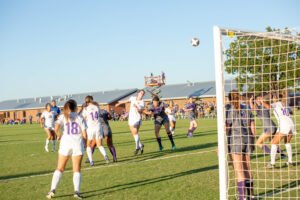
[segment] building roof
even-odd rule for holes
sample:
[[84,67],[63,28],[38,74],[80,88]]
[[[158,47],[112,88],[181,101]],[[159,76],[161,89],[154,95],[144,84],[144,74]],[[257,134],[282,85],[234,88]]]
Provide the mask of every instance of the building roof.
[[45,104],[51,102],[52,99],[56,100],[58,106],[60,107],[64,105],[64,103],[69,99],[75,99],[80,106],[84,101],[84,99],[87,95],[91,95],[93,96],[95,101],[99,102],[101,104],[109,104],[113,102],[117,101],[123,98],[136,92],[137,90],[136,88],[134,89],[115,90],[98,92],[84,93],[67,95],[59,96],[49,96],[45,97],[29,98],[10,100],[0,102],[0,111],[19,110],[26,110],[31,109],[44,108]]
[[[162,92],[158,95],[163,99],[185,99],[191,96],[194,97],[202,98],[209,97],[215,97],[216,95],[216,90],[215,81],[208,81],[206,82],[196,82],[192,83],[192,82],[181,84],[164,85],[159,88]],[[152,98],[151,93],[146,91],[150,91],[154,89],[150,87],[143,88],[146,92],[145,97],[144,95],[144,100],[151,100]],[[232,89],[232,85],[229,85],[227,80],[225,86],[225,91],[226,95]],[[125,100],[129,99],[129,97],[125,97],[125,98],[121,100]]]
[[[110,104],[114,102],[122,100],[126,100],[137,92],[136,88],[132,89],[116,90],[107,91],[86,93],[66,95],[60,96],[53,96],[21,99],[4,101],[0,102],[0,111],[18,110],[35,109],[40,108],[44,108],[45,104],[49,102],[53,99],[56,100],[57,104],[59,107],[63,106],[65,102],[69,99],[75,99],[80,106],[84,102],[84,98],[88,95],[92,95],[94,98],[94,100],[101,104]],[[216,95],[215,81],[207,81],[205,82],[201,82],[178,84],[162,85],[164,86],[160,87],[162,99],[180,99],[187,98],[190,96],[203,98],[208,97],[215,97]],[[234,82],[230,81],[226,81],[225,86],[225,92],[226,96],[231,89],[235,88]],[[150,92],[146,92],[144,99],[148,100],[152,99]],[[154,88],[146,87],[145,91],[153,89]]]

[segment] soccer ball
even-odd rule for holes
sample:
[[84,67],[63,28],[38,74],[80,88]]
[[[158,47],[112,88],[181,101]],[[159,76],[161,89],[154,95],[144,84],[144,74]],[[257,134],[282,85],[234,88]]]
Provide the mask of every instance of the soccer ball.
[[200,42],[201,41],[197,38],[192,38],[191,43],[193,47],[195,47],[199,46]]

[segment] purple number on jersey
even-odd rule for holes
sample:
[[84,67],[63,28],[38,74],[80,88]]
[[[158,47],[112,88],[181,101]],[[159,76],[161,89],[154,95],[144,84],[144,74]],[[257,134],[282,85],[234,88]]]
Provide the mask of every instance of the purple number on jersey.
[[78,134],[79,130],[78,127],[79,127],[77,123],[76,122],[72,122],[70,125],[69,121],[67,124],[66,122],[67,128],[67,132],[70,136],[71,132],[73,134]]

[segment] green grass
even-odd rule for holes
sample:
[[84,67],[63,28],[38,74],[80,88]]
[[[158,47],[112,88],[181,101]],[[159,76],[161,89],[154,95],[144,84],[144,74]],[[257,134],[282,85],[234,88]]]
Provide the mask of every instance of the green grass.
[[[188,120],[178,120],[175,139],[177,151],[170,151],[171,146],[163,129],[161,133],[165,150],[158,153],[158,146],[154,137],[153,128],[153,122],[149,121],[144,122],[140,131],[141,139],[145,146],[145,154],[137,156],[133,156],[135,145],[126,122],[111,122],[114,142],[118,156],[118,163],[105,164],[99,152],[94,152],[95,166],[90,168],[88,164],[82,163],[82,174],[83,178],[81,190],[83,196],[87,199],[128,199],[132,200],[139,199],[210,199],[219,199],[217,147],[217,135],[216,120],[204,119],[206,120],[198,120],[199,126],[193,138],[186,138]],[[49,190],[53,172],[57,163],[57,153],[48,153],[44,152],[45,133],[38,125],[10,126],[0,126],[0,153],[1,157],[0,174],[0,199],[45,199],[45,195]],[[72,199],[73,189],[71,166],[70,161],[57,190],[56,199]],[[294,190],[277,196],[293,197],[299,196],[299,191]],[[268,174],[258,173],[254,171],[256,177],[262,178],[277,174],[269,171]],[[285,183],[276,183],[273,187],[280,187]],[[255,190],[261,194],[271,191]],[[289,175],[300,178],[298,170],[296,174]],[[253,162],[254,170],[257,166],[257,162]],[[229,191],[233,195],[234,189]],[[280,171],[281,176],[286,176]],[[259,156],[257,160],[263,160]],[[295,184],[288,187],[296,187]]]

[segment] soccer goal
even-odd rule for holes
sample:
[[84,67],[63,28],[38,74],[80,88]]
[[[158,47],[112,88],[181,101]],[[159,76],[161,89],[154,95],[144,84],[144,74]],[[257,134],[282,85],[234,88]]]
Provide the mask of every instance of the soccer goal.
[[216,91],[217,97],[219,176],[220,200],[231,199],[300,199],[300,94],[300,32],[288,29],[280,30],[268,28],[266,32],[256,32],[214,27],[214,44]]

